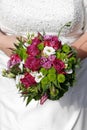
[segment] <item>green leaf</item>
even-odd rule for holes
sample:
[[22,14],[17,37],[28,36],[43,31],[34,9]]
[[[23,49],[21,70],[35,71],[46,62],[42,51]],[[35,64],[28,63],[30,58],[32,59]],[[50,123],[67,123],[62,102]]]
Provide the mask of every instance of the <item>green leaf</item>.
[[56,55],[57,59],[60,59],[61,57],[61,52],[59,51],[57,51]]
[[38,90],[36,86],[32,86],[28,88],[27,91],[29,93],[33,93],[31,94],[36,95],[38,92]]
[[42,84],[43,93],[44,92],[49,88],[49,85],[46,84]]
[[71,26],[71,22],[69,22],[65,24],[65,26],[70,27]]
[[65,26],[66,27],[70,27],[71,25],[71,21],[67,23],[61,27],[58,33],[58,37],[59,37],[61,33]]
[[9,71],[4,69],[2,72],[2,76],[10,78],[15,78],[16,76],[16,75]]
[[20,56],[22,60],[26,60],[27,56],[26,49],[22,47],[18,50],[16,50],[16,53]]
[[27,100],[26,105],[27,106],[33,98],[32,96],[28,96]]
[[59,92],[58,88],[57,90],[54,86],[51,86],[50,89],[50,98],[52,99],[56,99],[58,96]]
[[71,64],[75,64],[76,62],[76,58],[75,57],[71,57],[70,56],[69,61]]

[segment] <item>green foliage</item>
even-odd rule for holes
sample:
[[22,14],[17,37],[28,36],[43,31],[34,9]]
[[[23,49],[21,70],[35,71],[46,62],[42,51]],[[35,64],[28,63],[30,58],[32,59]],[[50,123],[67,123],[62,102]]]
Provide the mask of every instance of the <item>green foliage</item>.
[[62,47],[62,51],[66,53],[67,55],[70,51],[70,47],[66,44],[65,43]]
[[19,45],[16,45],[15,53],[19,55],[20,56],[22,60],[26,60],[27,56],[28,56],[26,52],[26,48],[22,45],[25,44],[21,41],[17,44]]
[[58,74],[57,79],[59,83],[64,83],[65,81],[65,75],[63,74]]
[[43,50],[44,48],[44,43],[40,43],[39,45],[38,43],[38,48],[39,50]]
[[41,71],[43,75],[47,75],[48,71],[46,70],[48,69],[42,68],[40,69],[40,73]]
[[53,74],[54,73],[55,75],[56,71],[54,67],[53,67],[49,69],[48,72],[49,74]]

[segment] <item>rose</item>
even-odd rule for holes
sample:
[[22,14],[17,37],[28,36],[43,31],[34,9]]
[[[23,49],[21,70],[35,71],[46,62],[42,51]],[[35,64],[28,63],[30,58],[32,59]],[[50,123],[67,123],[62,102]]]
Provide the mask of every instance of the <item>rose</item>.
[[20,80],[22,84],[23,84],[25,88],[27,88],[31,86],[36,84],[35,79],[33,76],[28,73],[27,73],[23,76],[25,77],[20,79]]
[[53,60],[53,65],[55,69],[56,69],[58,73],[64,73],[65,65],[63,61],[55,58],[54,62]]
[[33,44],[27,47],[27,53],[32,56],[35,56],[39,54],[40,52],[40,51],[37,47],[37,46]]
[[59,41],[57,36],[45,35],[44,38],[44,44],[45,46],[49,46],[54,48],[56,50],[60,49],[62,46],[61,41]]
[[10,59],[7,64],[8,68],[10,68],[17,64],[21,62],[21,59],[18,54],[15,54],[11,55]]
[[26,67],[33,71],[37,71],[40,67],[40,58],[36,58],[32,56],[31,56],[27,58],[24,65]]

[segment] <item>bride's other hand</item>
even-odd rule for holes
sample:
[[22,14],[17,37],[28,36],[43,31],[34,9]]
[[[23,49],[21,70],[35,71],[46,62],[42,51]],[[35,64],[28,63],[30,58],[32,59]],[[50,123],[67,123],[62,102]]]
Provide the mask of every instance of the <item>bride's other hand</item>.
[[72,48],[73,46],[77,51],[77,57],[81,58],[82,59],[86,58],[87,56],[87,33],[84,33],[79,39],[72,44]]

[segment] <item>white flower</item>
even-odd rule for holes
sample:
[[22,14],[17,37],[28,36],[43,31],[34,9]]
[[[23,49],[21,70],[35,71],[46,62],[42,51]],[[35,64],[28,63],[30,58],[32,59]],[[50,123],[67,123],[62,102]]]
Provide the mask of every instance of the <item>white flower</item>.
[[39,73],[37,71],[33,71],[35,72],[31,71],[30,73],[33,77],[37,77],[35,76]]
[[38,72],[36,76],[35,77],[35,81],[38,83],[41,81],[44,76],[41,72],[39,74]]
[[20,79],[24,77],[24,75],[17,75],[16,78],[16,85],[20,83]]
[[30,44],[26,42],[23,44],[27,47],[31,45]]
[[23,46],[25,49],[29,46],[30,46],[30,43],[29,45],[26,41]]
[[21,70],[22,71],[23,71],[23,67],[24,61],[25,60],[21,61],[19,67]]
[[43,51],[43,54],[49,56],[53,54],[55,54],[55,49],[52,47],[46,46]]
[[71,68],[70,70],[66,70],[66,73],[69,74],[73,73],[73,70]]
[[39,74],[37,71],[33,71],[35,72],[30,72],[30,73],[34,78],[35,76],[35,80],[38,84],[44,76],[41,71]]
[[69,67],[68,66],[68,64],[65,64],[65,68]]

